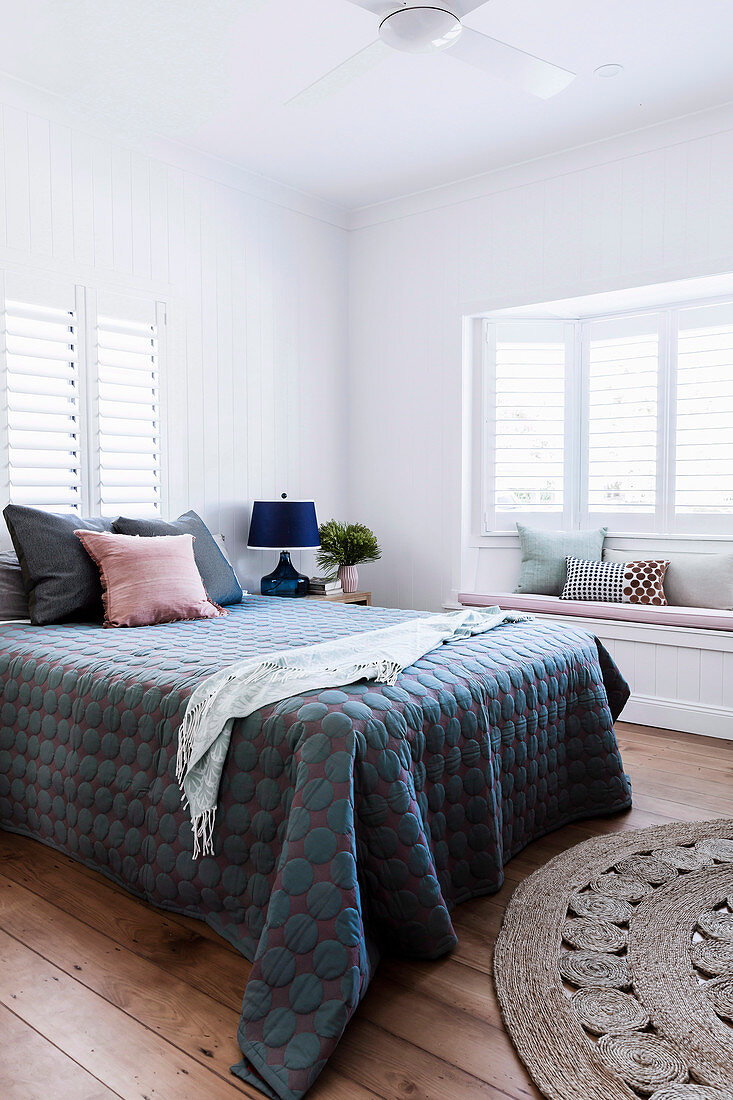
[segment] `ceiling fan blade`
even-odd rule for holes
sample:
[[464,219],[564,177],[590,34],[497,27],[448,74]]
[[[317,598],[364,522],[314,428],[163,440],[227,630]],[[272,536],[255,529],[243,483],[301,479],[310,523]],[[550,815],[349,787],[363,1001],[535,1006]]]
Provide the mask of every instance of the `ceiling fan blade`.
[[[418,6],[421,0],[350,0],[350,2],[382,18],[402,8]],[[453,14],[461,18],[485,4],[488,0],[441,0],[438,6],[444,6]],[[265,2],[265,0],[255,0],[255,2]]]
[[487,3],[487,0],[448,0],[446,7],[455,15],[462,19],[465,16]]
[[404,0],[350,0],[351,3],[364,9],[379,17],[383,17],[394,12],[400,8],[408,6]]
[[544,99],[550,98],[564,89],[575,79],[575,74],[514,47],[464,26],[461,34],[453,46],[444,51],[445,55],[470,64]]
[[389,48],[382,40],[378,39],[357,53],[287,101],[286,105],[305,107],[311,106],[324,100],[344,88],[354,80],[394,55],[394,51]]

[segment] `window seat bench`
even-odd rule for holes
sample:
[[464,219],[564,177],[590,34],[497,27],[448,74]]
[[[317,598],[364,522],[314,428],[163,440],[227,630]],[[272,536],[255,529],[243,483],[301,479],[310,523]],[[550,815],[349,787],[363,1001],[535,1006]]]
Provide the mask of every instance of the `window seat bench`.
[[649,626],[656,625],[723,631],[733,631],[733,610],[675,606],[658,606],[635,604],[620,604],[590,601],[577,601],[563,600],[556,596],[512,593],[483,594],[469,593],[458,593],[458,601],[465,606],[498,606],[505,610],[517,610],[532,613],[644,624]]

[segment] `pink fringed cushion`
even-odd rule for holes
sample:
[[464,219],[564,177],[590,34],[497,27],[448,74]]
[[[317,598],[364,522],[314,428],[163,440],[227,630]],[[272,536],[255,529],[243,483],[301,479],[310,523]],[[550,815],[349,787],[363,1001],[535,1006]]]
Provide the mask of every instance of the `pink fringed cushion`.
[[100,571],[105,611],[104,627],[134,627],[186,620],[212,618],[227,615],[226,611],[209,599],[194,559],[192,534],[154,538],[78,530],[76,534]]

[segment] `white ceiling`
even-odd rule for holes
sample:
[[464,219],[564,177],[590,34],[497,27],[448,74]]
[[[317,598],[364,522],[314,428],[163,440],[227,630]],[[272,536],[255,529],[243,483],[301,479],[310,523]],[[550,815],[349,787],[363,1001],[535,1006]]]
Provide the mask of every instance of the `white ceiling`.
[[[377,17],[343,0],[70,0],[0,0],[0,71],[72,100],[77,108],[109,120],[116,129],[133,133],[154,132],[351,209],[371,204],[628,131],[733,100],[733,2],[725,0],[491,0],[466,18],[469,26],[578,73],[577,80],[553,99],[542,101],[443,55],[417,56],[396,54],[328,99],[309,107],[285,106],[291,97],[377,37]],[[592,75],[599,65],[621,62],[626,71],[610,81]]]

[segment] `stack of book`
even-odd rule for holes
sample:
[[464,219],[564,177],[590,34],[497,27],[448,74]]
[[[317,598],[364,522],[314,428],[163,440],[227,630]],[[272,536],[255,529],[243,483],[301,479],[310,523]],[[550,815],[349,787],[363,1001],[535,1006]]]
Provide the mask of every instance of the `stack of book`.
[[309,594],[324,597],[337,595],[343,592],[340,580],[332,581],[322,577],[311,577],[309,580]]

